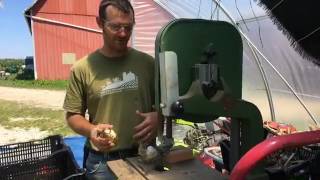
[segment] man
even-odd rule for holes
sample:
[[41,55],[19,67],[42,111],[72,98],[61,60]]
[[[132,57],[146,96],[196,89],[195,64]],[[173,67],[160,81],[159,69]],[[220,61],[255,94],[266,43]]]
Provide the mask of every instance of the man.
[[[113,179],[115,178],[106,165],[106,161],[133,156],[137,153],[137,143],[149,143],[155,138],[158,121],[157,113],[152,111],[152,107],[154,100],[154,62],[152,57],[127,46],[135,21],[133,8],[128,0],[102,0],[99,7],[99,17],[97,17],[97,24],[102,29],[104,42],[103,46],[99,49],[78,61],[73,67],[71,71],[70,79],[64,104],[64,108],[67,112],[66,117],[69,126],[76,132],[87,137],[86,148],[88,155],[85,164],[88,171],[87,175],[88,179]],[[99,136],[105,129],[113,129],[119,137],[116,144],[107,139]],[[86,110],[89,115],[89,122],[85,117]]]

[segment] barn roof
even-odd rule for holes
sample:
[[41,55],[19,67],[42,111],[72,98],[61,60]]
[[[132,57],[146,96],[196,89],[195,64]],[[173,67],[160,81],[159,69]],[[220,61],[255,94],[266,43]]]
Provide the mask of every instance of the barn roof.
[[31,16],[32,16],[31,12],[33,8],[36,4],[40,4],[41,1],[44,1],[42,0],[35,0],[31,6],[27,8],[24,12],[24,16],[28,26],[30,32],[32,35],[31,20]]

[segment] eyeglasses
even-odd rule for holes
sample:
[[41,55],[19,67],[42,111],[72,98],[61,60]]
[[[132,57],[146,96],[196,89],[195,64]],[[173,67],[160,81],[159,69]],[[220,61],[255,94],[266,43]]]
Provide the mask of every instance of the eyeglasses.
[[105,20],[105,25],[113,32],[121,32],[119,31],[124,30],[126,32],[131,32],[133,28],[134,24],[119,24],[106,21]]

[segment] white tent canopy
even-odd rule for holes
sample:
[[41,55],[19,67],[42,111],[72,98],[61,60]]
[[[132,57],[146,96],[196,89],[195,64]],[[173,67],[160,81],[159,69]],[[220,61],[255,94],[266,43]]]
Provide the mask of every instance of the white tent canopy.
[[264,9],[257,5],[257,1],[249,0],[241,0],[237,1],[223,0],[155,0],[158,4],[176,18],[197,18],[227,21],[237,25],[243,36],[244,53],[243,58],[243,98],[257,105],[263,116],[263,120],[272,120],[292,124],[300,130],[307,130],[310,126],[318,123],[320,119],[320,67],[316,66],[299,55],[290,44],[287,38],[277,27],[267,15]]

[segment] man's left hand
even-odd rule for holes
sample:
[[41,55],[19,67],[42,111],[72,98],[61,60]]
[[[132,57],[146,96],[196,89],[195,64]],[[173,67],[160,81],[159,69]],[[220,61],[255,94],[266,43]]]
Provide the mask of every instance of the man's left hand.
[[143,143],[149,143],[155,138],[156,138],[157,133],[157,129],[159,126],[159,122],[158,113],[156,112],[140,113],[142,112],[136,111],[136,114],[144,119],[144,121],[138,125],[134,127],[135,134],[134,134],[133,138]]

